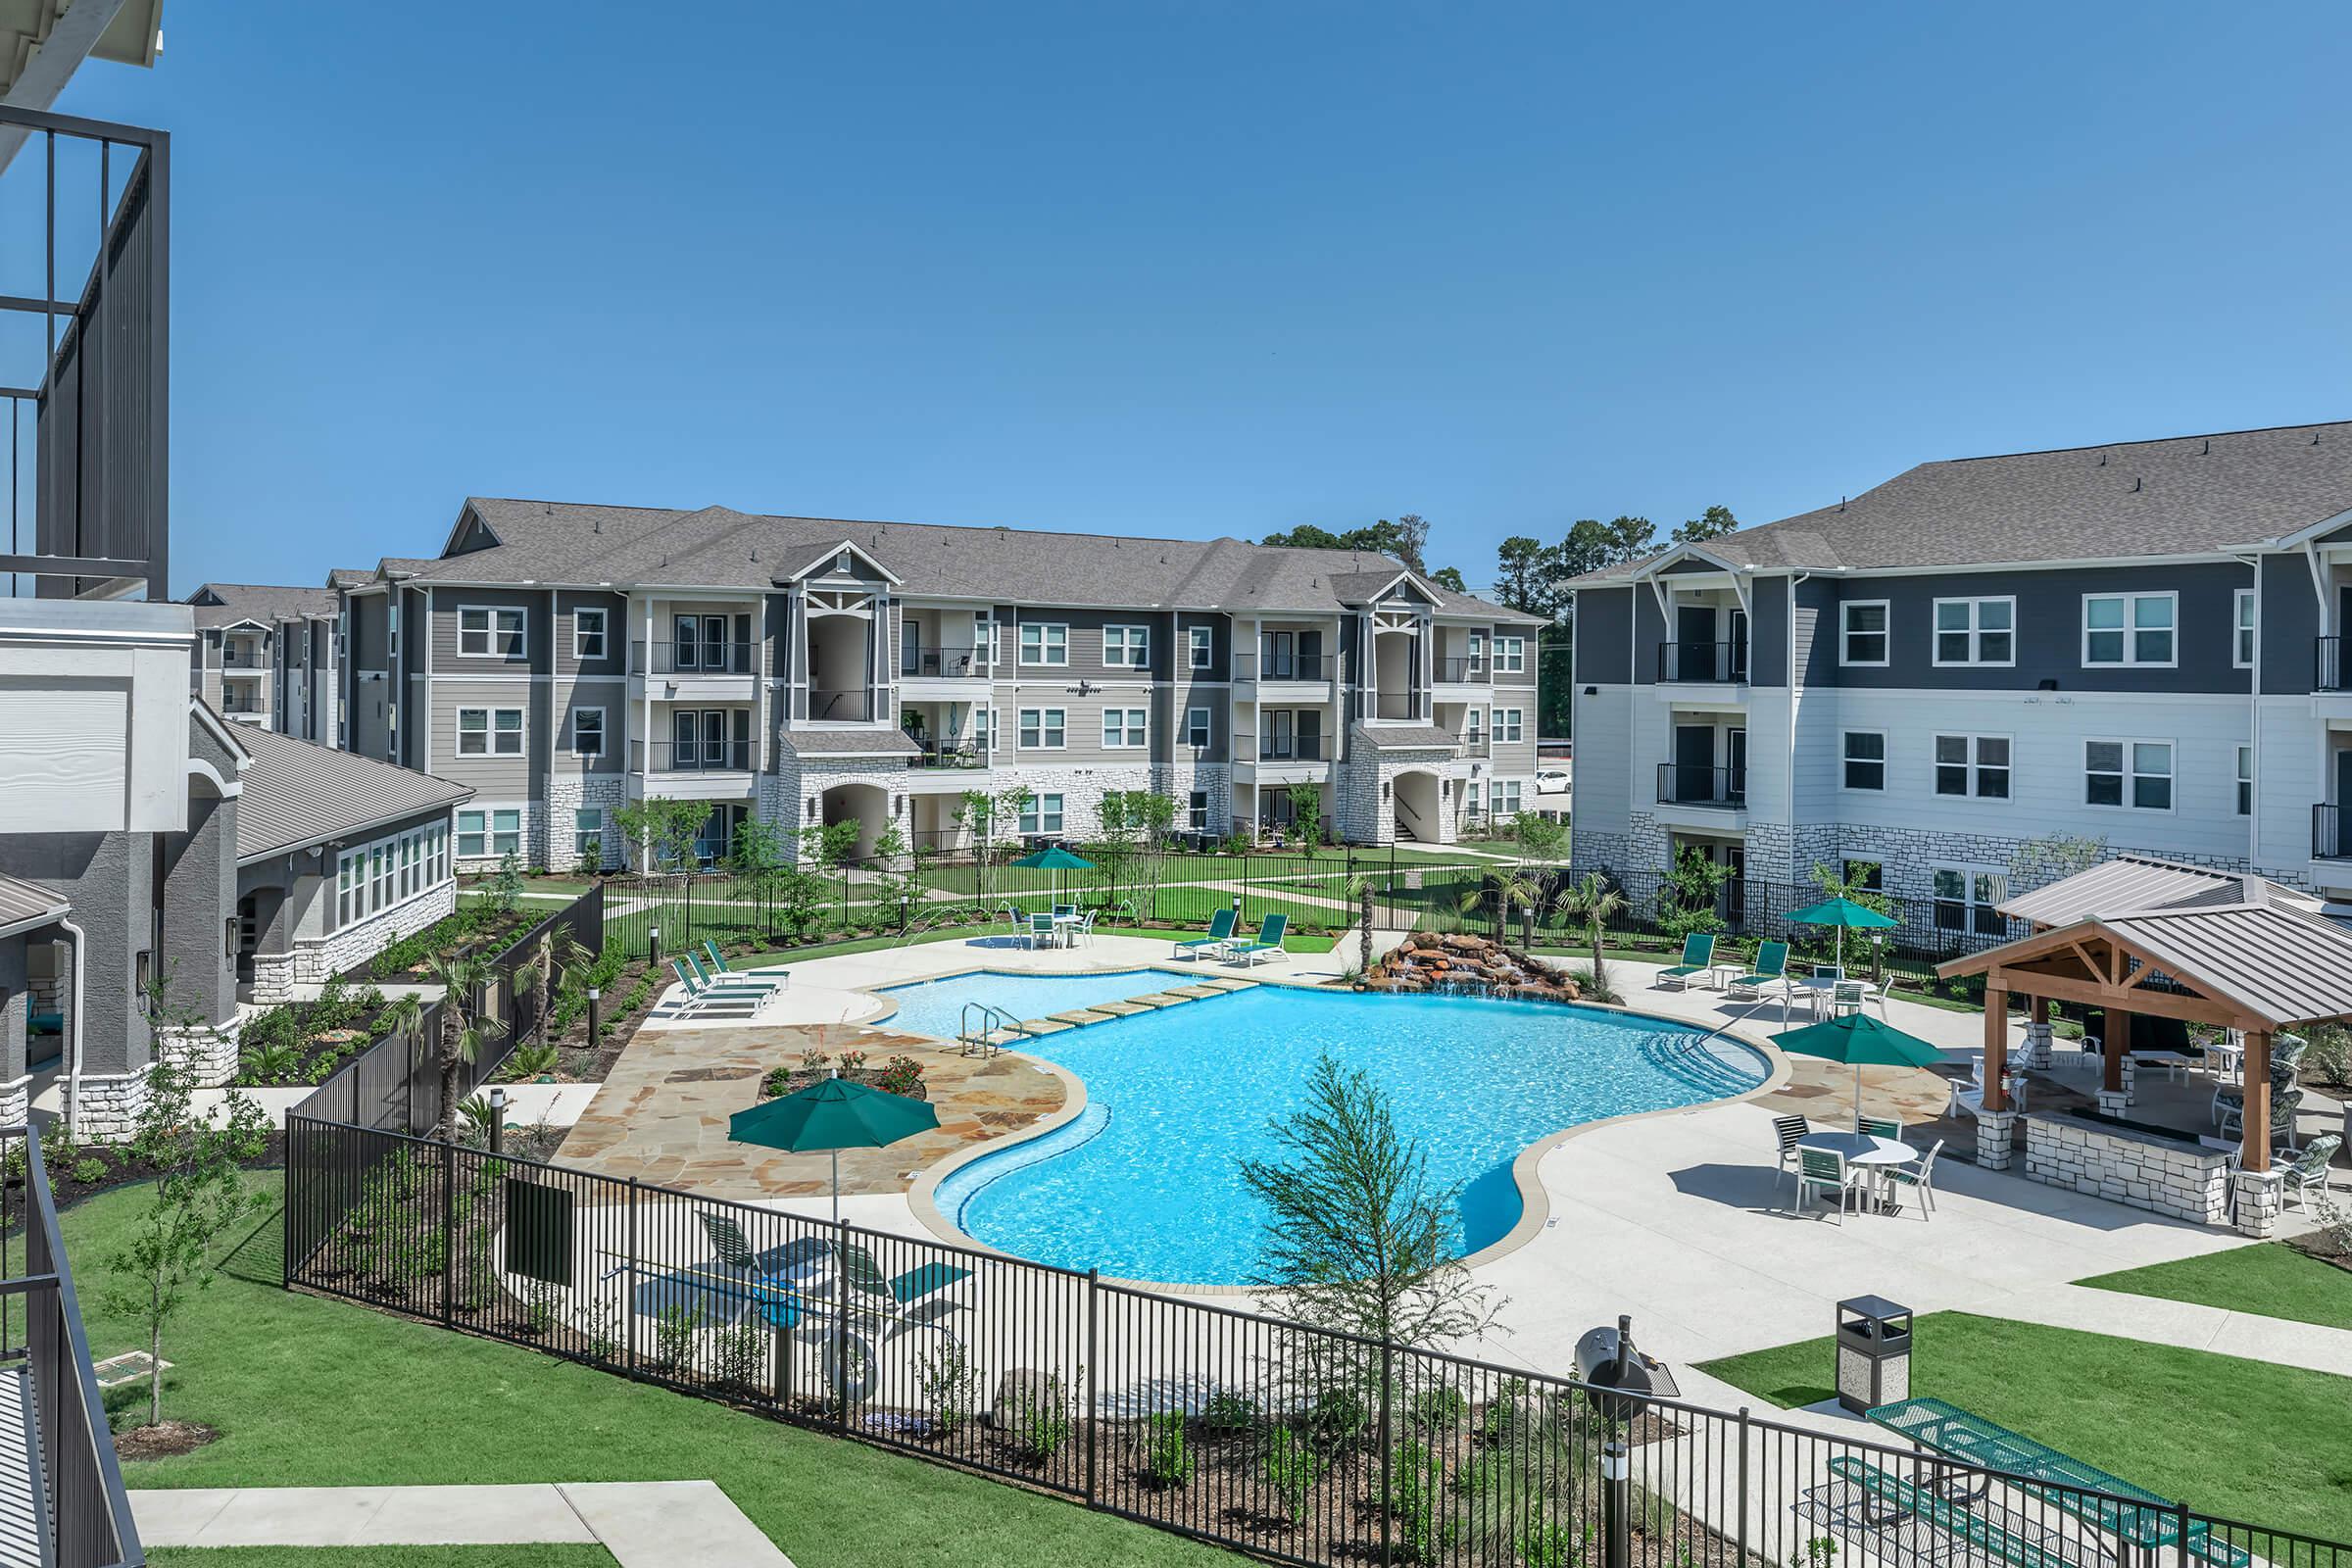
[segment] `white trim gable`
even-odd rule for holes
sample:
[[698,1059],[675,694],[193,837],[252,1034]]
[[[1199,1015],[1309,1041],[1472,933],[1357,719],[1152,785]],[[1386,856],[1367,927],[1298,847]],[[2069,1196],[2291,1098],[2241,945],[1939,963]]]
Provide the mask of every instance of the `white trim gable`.
[[777,582],[799,582],[825,575],[844,553],[854,554],[893,588],[900,586],[903,580],[869,552],[845,539],[825,549],[797,570],[779,575]]

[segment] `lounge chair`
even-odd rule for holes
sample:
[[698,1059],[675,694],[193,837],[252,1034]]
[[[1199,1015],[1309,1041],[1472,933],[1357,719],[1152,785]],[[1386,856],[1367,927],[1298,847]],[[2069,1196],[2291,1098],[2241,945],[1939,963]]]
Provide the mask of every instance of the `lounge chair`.
[[1923,1219],[1936,1208],[1933,1173],[1936,1158],[1944,1145],[1944,1140],[1939,1139],[1917,1165],[1900,1165],[1889,1167],[1886,1172],[1888,1180],[1897,1187],[1915,1188],[1921,1195]]
[[755,1252],[736,1219],[726,1214],[701,1213],[697,1217],[720,1261],[764,1280],[778,1278],[823,1258],[830,1252],[831,1241],[811,1235]]
[[1680,962],[1675,966],[1664,969],[1656,978],[1656,984],[1662,986],[1670,983],[1677,989],[1687,989],[1691,976],[1705,972],[1711,967],[1715,937],[1710,933],[1690,933],[1686,937]]
[[1775,984],[1788,985],[1787,964],[1790,946],[1787,941],[1769,940],[1760,943],[1754,970],[1733,980],[1727,991],[1734,996],[1744,992],[1749,1000],[1759,998],[1764,988]]
[[698,956],[689,948],[680,956],[700,981],[704,989],[718,992],[765,995],[783,988],[783,981],[747,974],[736,974],[721,970],[714,971],[706,967]]
[[1853,1195],[1861,1190],[1862,1177],[1856,1170],[1848,1165],[1843,1155],[1834,1151],[1801,1148],[1796,1151],[1798,1158],[1797,1185],[1797,1206],[1800,1213],[1807,1196],[1817,1192],[1834,1193],[1838,1196],[1839,1225]]
[[713,942],[705,938],[702,947],[717,976],[771,979],[780,986],[788,984],[789,970],[785,965],[769,965],[741,969],[734,968]]
[[1287,963],[1288,956],[1283,944],[1287,933],[1287,913],[1277,912],[1264,917],[1257,940],[1247,942],[1237,942],[1230,946],[1224,961],[1241,962],[1253,968],[1260,955],[1280,956]]
[[685,993],[682,1004],[673,1004],[671,1011],[693,1012],[712,1008],[749,1015],[764,1004],[774,992],[765,987],[718,986],[708,983],[685,959],[671,959],[671,965]]
[[870,1252],[861,1246],[852,1245],[842,1250],[841,1278],[846,1290],[862,1300],[845,1302],[853,1312],[861,1305],[887,1325],[886,1340],[926,1329],[937,1329],[945,1318],[966,1308],[962,1302],[943,1298],[937,1294],[970,1276],[971,1270],[940,1260],[926,1263],[887,1279]]
[[2311,1197],[2315,1192],[2325,1197],[2328,1185],[2328,1170],[2334,1156],[2343,1145],[2343,1137],[2333,1132],[2318,1137],[2281,1170],[2281,1200],[2308,1209],[2312,1206]]
[[[1779,1145],[1779,1175],[1788,1174],[1797,1164],[1798,1142],[1810,1132],[1808,1120],[1800,1115],[1788,1114],[1774,1117],[1774,1126]],[[1780,1176],[1776,1176],[1776,1190]]]
[[1209,928],[1204,936],[1173,942],[1171,957],[1189,956],[1198,962],[1201,950],[1206,949],[1213,955],[1231,942],[1238,917],[1236,910],[1230,907],[1221,907],[1214,912]]

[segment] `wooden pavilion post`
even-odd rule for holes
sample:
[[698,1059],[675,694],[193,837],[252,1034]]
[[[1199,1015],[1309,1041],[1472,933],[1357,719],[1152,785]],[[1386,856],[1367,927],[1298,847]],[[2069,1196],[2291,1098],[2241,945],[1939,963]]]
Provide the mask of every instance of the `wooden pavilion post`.
[[2132,1014],[2110,1004],[2106,1009],[2103,1040],[2103,1088],[2110,1093],[2121,1094],[2125,1089],[2124,1064],[2130,1050]]
[[2242,1104],[2240,1165],[2246,1171],[2261,1172],[2270,1170],[2272,1131],[2270,1123],[2272,1034],[2267,1031],[2247,1031],[2241,1062]]
[[1998,987],[1988,986],[1984,999],[1984,1034],[1982,1068],[1984,1106],[1987,1111],[2006,1111],[2011,1108],[2006,1084],[2007,1063],[2006,1041],[2007,991]]

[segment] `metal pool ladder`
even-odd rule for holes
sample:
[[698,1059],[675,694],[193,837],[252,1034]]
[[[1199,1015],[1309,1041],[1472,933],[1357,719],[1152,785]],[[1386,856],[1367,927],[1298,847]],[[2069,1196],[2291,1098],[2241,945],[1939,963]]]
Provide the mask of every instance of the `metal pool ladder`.
[[[1031,1033],[1022,1022],[1001,1008],[979,1001],[966,1001],[959,1014],[957,1041],[964,1054],[990,1055],[1002,1049],[1001,1044],[989,1037],[999,1032],[1027,1036]],[[978,1015],[979,1029],[973,1029],[975,1011]]]

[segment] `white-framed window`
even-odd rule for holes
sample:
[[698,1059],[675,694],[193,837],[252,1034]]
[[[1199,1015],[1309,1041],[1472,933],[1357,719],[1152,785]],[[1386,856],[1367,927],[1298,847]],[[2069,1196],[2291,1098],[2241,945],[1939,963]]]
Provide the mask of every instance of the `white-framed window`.
[[1469,816],[1476,817],[1481,813],[1482,798],[1482,782],[1473,778],[1464,782],[1464,809]]
[[1937,929],[1997,937],[2006,933],[2006,919],[1997,912],[1997,906],[2006,899],[2006,874],[2001,871],[1966,866],[1937,866],[1933,869],[1934,914]]
[[976,706],[970,712],[970,737],[973,750],[985,754],[992,749],[996,729],[994,709]]
[[1186,729],[1187,745],[1198,748],[1205,748],[1211,744],[1212,731],[1211,709],[1204,707],[1193,707],[1188,709]]
[[1495,815],[1516,815],[1521,809],[1521,780],[1494,780],[1492,792],[1492,802]]
[[2253,668],[2256,659],[2256,594],[2252,588],[2236,589],[2233,596],[2233,665],[2238,668]]
[[1187,810],[1187,825],[1192,832],[1204,832],[1207,827],[1209,794],[1204,790],[1194,790],[1189,793]]
[[1106,625],[1103,630],[1104,646],[1104,663],[1110,667],[1149,668],[1149,627],[1141,625]]
[[2153,593],[2083,595],[2082,661],[2083,665],[2175,667],[2177,663],[2178,594],[2170,591]]
[[519,852],[520,809],[516,808],[493,808],[491,815],[491,854],[500,857]]
[[1147,710],[1143,709],[1106,709],[1102,715],[1102,744],[1107,749],[1131,749],[1144,747],[1147,743]]
[[1840,604],[1840,664],[1845,666],[1884,667],[1889,663],[1889,602],[1883,601],[1847,601]]
[[1068,662],[1068,626],[1064,623],[1023,622],[1019,629],[1019,662],[1023,665],[1066,665]]
[[459,756],[520,756],[522,751],[523,710],[516,708],[462,708],[457,710],[457,751]]
[[1488,651],[1486,634],[1482,632],[1471,632],[1467,638],[1467,673],[1474,678],[1483,676],[1486,668]]
[[1195,670],[1204,670],[1212,667],[1213,654],[1213,627],[1206,625],[1192,625],[1188,629],[1189,667]]
[[479,858],[487,853],[487,811],[482,809],[459,810],[456,814],[457,825],[455,855],[459,858]]
[[576,758],[597,759],[605,756],[605,726],[606,710],[602,708],[574,708],[571,711],[571,755]]
[[1058,709],[1032,709],[1019,710],[1018,746],[1025,749],[1062,749],[1066,746],[1065,725],[1065,710]]
[[[339,852],[335,878],[337,926],[342,927],[404,904],[448,882],[450,874],[445,829],[437,825],[416,828]],[[480,811],[460,814],[479,818]]]
[[987,663],[992,667],[1002,662],[1002,640],[1003,622],[991,619],[983,624]]
[[601,608],[578,608],[573,612],[574,651],[575,661],[601,660],[607,657],[608,612]]
[[1485,719],[1486,710],[1476,707],[1470,707],[1465,710],[1463,740],[1465,745],[1474,749],[1483,748],[1486,728]]
[[2254,791],[2254,748],[2250,745],[2241,745],[2235,748],[2235,794],[2236,815],[2251,816]]
[[525,644],[525,611],[519,608],[464,607],[459,610],[459,654],[465,657],[514,658],[523,655]]
[[2124,739],[2089,739],[2084,742],[2084,801],[2087,806],[2171,811],[2174,798],[2174,747],[2172,742]]
[[1523,722],[1524,710],[1516,708],[1497,708],[1493,710],[1493,731],[1495,742],[1499,744],[1519,743],[1523,737]]
[[397,665],[400,646],[401,609],[398,591],[387,597],[387,651],[391,662]]
[[1938,666],[1961,665],[2014,666],[2015,662],[2015,597],[1985,597],[1982,598],[1936,599],[1934,603],[1935,634],[1933,663]]
[[600,807],[574,808],[574,857],[588,857],[593,849],[601,858],[604,837],[604,808]]
[[[1525,637],[1513,635],[1494,638],[1494,668],[1501,673],[1519,673],[1525,670]],[[1474,643],[1472,657],[1475,664],[1477,650]]]
[[1019,816],[1019,832],[1024,835],[1057,835],[1061,833],[1063,820],[1063,797],[1060,793],[1033,794],[1025,797]]
[[1887,736],[1885,731],[1867,730],[1843,731],[1841,745],[1841,784],[1844,789],[1860,791],[1884,791],[1886,784]]
[[2007,799],[2011,794],[2011,741],[2008,736],[1940,734],[1934,736],[1935,793],[1939,796]]

